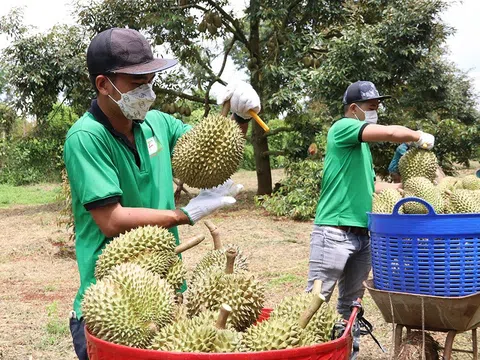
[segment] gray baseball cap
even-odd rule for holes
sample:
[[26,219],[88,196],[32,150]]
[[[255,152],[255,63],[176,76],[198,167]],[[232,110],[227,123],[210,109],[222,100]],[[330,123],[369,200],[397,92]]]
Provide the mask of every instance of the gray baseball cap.
[[172,59],[154,58],[150,45],[142,34],[135,30],[123,28],[111,28],[96,35],[92,40],[87,51],[87,63],[89,74],[96,75],[110,73],[118,73],[140,75],[158,72],[169,68],[177,64],[177,60]]

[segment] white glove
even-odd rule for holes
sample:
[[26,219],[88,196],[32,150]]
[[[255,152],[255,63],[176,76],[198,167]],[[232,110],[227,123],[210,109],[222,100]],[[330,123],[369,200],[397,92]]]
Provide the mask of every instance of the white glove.
[[197,197],[193,198],[186,206],[180,209],[190,218],[192,225],[202,218],[225,206],[233,205],[236,201],[235,196],[243,189],[243,185],[239,184],[234,184],[232,180],[230,179],[223,184],[211,189],[202,189]]
[[259,113],[261,109],[260,99],[257,93],[250,84],[243,82],[238,82],[236,83],[230,83],[226,88],[224,92],[218,97],[217,101],[219,105],[224,103],[225,101],[230,100],[231,107],[231,111],[236,114],[245,119],[250,119],[251,115],[247,112],[252,109],[255,113]]
[[433,148],[435,140],[435,137],[432,135],[428,133],[425,133],[421,131],[417,131],[420,133],[420,139],[414,144],[419,148],[425,149],[429,150]]

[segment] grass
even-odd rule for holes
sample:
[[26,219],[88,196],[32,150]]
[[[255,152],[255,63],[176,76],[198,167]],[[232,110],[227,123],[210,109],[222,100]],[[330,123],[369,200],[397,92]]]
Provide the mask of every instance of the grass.
[[2,208],[18,205],[33,205],[48,204],[56,202],[60,189],[60,184],[41,184],[25,186],[16,186],[5,184],[0,184],[0,208]]

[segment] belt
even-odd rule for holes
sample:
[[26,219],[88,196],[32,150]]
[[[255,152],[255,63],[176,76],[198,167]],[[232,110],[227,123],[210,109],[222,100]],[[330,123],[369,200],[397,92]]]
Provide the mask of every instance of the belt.
[[360,236],[364,236],[368,235],[368,228],[352,226],[339,226],[329,225],[325,225],[323,226],[328,226],[334,228],[344,231],[348,233],[352,233],[352,234]]

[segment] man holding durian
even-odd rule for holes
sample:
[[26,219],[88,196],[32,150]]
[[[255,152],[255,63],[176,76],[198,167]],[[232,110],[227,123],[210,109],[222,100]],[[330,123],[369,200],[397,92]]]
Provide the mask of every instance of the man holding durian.
[[[152,87],[156,73],[174,66],[178,61],[153,57],[150,45],[140,33],[131,29],[112,28],[102,32],[92,39],[87,52],[87,64],[91,80],[97,94],[88,111],[69,130],[65,144],[64,159],[72,192],[72,205],[75,222],[76,240],[76,253],[80,276],[80,288],[76,296],[70,324],[75,350],[79,359],[88,359],[81,310],[81,303],[85,290],[95,281],[94,274],[96,259],[111,238],[134,228],[145,225],[155,225],[170,229],[178,241],[177,225],[192,224],[224,206],[233,204],[242,186],[229,181],[213,190],[203,190],[182,209],[175,209],[172,180],[171,154],[177,140],[192,128],[174,117],[156,110],[148,111],[156,97]],[[260,100],[254,89],[248,84],[239,82],[238,86],[230,86],[221,97],[223,101],[230,100],[232,113],[245,132],[249,117],[248,110],[260,111]]]
[[370,242],[367,226],[367,212],[372,211],[372,194],[387,188],[399,188],[401,184],[380,183],[375,181],[372,157],[368,143],[375,142],[413,143],[417,147],[432,149],[434,145],[434,135],[396,125],[386,126],[377,124],[377,110],[381,101],[391,96],[380,96],[374,84],[368,81],[357,81],[349,86],[343,95],[344,117],[333,124],[327,134],[327,144],[320,198],[317,209],[310,245],[310,258],[307,291],[311,291],[315,279],[323,281],[322,293],[328,301],[337,282],[339,287],[339,296],[336,309],[345,318],[349,318],[351,301],[363,296],[364,291],[363,283],[367,278],[371,268]]

